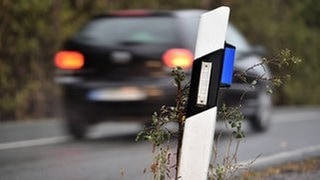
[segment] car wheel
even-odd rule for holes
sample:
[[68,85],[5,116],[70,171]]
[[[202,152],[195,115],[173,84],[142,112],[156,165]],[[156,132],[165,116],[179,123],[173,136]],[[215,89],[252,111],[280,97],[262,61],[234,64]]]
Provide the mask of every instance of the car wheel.
[[88,121],[87,121],[86,117],[81,109],[72,107],[66,107],[66,111],[65,122],[67,132],[75,139],[79,139],[77,140],[84,139],[86,136],[89,125]]
[[270,94],[268,94],[264,91],[260,91],[257,100],[257,108],[255,114],[250,118],[250,122],[253,130],[258,132],[262,132],[267,130],[270,126],[271,113],[272,107],[272,99]]

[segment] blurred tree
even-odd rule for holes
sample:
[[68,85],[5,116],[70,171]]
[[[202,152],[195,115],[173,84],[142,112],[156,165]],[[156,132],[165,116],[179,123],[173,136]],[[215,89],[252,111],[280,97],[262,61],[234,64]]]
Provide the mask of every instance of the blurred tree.
[[[55,51],[60,47],[61,42],[72,35],[90,16],[117,9],[174,9],[197,8],[211,9],[221,5],[231,6],[231,19],[253,43],[265,45],[269,51],[269,55],[274,54],[280,49],[289,48],[304,59],[304,64],[299,69],[292,67],[288,69],[294,75],[288,85],[278,91],[278,103],[302,104],[306,103],[315,104],[320,104],[320,86],[319,82],[320,76],[320,64],[318,47],[320,47],[320,1],[316,0],[281,0],[258,1],[252,0],[240,0],[236,1],[226,0],[178,0],[174,1],[166,0],[141,0],[137,1],[117,0],[31,0],[27,1],[21,0],[0,0],[0,116],[0,120],[7,119],[22,119],[34,117],[51,116],[56,113],[55,106],[60,93],[52,81],[53,73],[52,59]],[[274,69],[274,73],[281,73],[282,70]]]
[[305,0],[303,4],[301,1],[297,1],[298,5],[298,11],[297,15],[302,15],[298,17],[303,17],[304,21],[305,19],[305,24],[309,27],[319,29],[320,25],[320,1],[316,0]]
[[0,94],[1,98],[0,103],[0,120],[5,119],[23,119],[31,117],[40,117],[53,115],[56,111],[53,107],[57,104],[56,99],[58,91],[52,81],[53,68],[52,63],[52,58],[54,53],[59,47],[62,41],[73,32],[76,28],[99,8],[104,1],[74,1],[46,0],[48,1],[34,0],[27,1],[19,0],[16,1],[4,0],[0,2],[0,16],[1,18],[0,31]]
[[[282,87],[278,92],[276,101],[280,104],[320,104],[320,86],[318,82],[320,78],[320,64],[318,60],[320,53],[317,49],[320,45],[320,29],[318,16],[320,11],[319,1],[315,0],[300,1],[298,0],[286,0],[280,1],[276,0],[264,1],[244,0],[240,0],[232,3],[232,10],[231,19],[245,34],[254,44],[262,44],[267,47],[269,56],[281,49],[288,48],[301,57],[304,61],[300,67],[289,67],[287,70],[293,74],[291,81],[287,82],[287,85]],[[280,74],[285,70],[277,68],[272,71],[277,74]]]
[[50,29],[51,27],[47,18],[50,14],[48,10],[51,5],[51,1],[38,1],[34,0],[28,1],[18,1],[14,2],[5,0],[0,3],[1,19],[1,42],[0,59],[2,64],[6,64],[7,70],[1,71],[1,79],[9,79],[10,86],[1,86],[1,96],[4,97],[1,101],[0,106],[0,110],[2,118],[19,118],[26,117],[27,114],[32,114],[36,116],[41,116],[44,112],[45,98],[45,92],[52,88],[48,81],[50,65],[46,59],[50,58],[53,33]]

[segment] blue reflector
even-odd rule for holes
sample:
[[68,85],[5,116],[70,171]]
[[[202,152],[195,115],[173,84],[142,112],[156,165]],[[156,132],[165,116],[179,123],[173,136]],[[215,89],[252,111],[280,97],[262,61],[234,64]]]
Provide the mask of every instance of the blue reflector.
[[224,55],[223,66],[221,78],[221,86],[231,86],[232,82],[233,72],[234,63],[235,55],[235,47],[228,44],[226,44]]

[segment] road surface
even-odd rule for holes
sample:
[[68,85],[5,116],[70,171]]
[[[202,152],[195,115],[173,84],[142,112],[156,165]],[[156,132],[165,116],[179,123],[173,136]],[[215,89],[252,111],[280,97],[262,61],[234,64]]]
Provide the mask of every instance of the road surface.
[[[141,126],[134,123],[107,123],[97,126],[92,132],[89,139],[83,142],[76,142],[63,133],[61,120],[57,120],[32,121],[16,123],[0,123],[0,180],[7,180],[88,180],[147,180],[152,179],[150,173],[143,173],[144,169],[149,167],[152,160],[151,146],[147,143],[134,141],[135,137]],[[319,150],[320,140],[320,108],[316,107],[277,107],[273,113],[271,129],[264,133],[254,133],[245,125],[246,138],[241,142],[238,154],[238,162],[250,161],[258,156],[257,162],[267,160],[269,162],[276,161],[285,156],[290,157],[303,153],[305,149],[310,151]],[[219,124],[217,128],[217,134],[222,133],[218,146],[219,155],[225,154],[225,147],[227,147],[230,131],[224,130],[223,125]]]

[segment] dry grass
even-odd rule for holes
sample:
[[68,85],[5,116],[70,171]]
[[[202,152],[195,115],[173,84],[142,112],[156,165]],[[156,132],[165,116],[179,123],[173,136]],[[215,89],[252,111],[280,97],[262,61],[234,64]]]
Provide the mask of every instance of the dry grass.
[[245,173],[242,174],[240,179],[244,180],[269,179],[277,179],[273,177],[275,177],[286,174],[288,175],[291,174],[306,174],[317,171],[320,171],[320,157],[316,157],[318,158],[308,159],[303,161],[287,163],[282,165],[271,167],[261,171],[249,171]]

